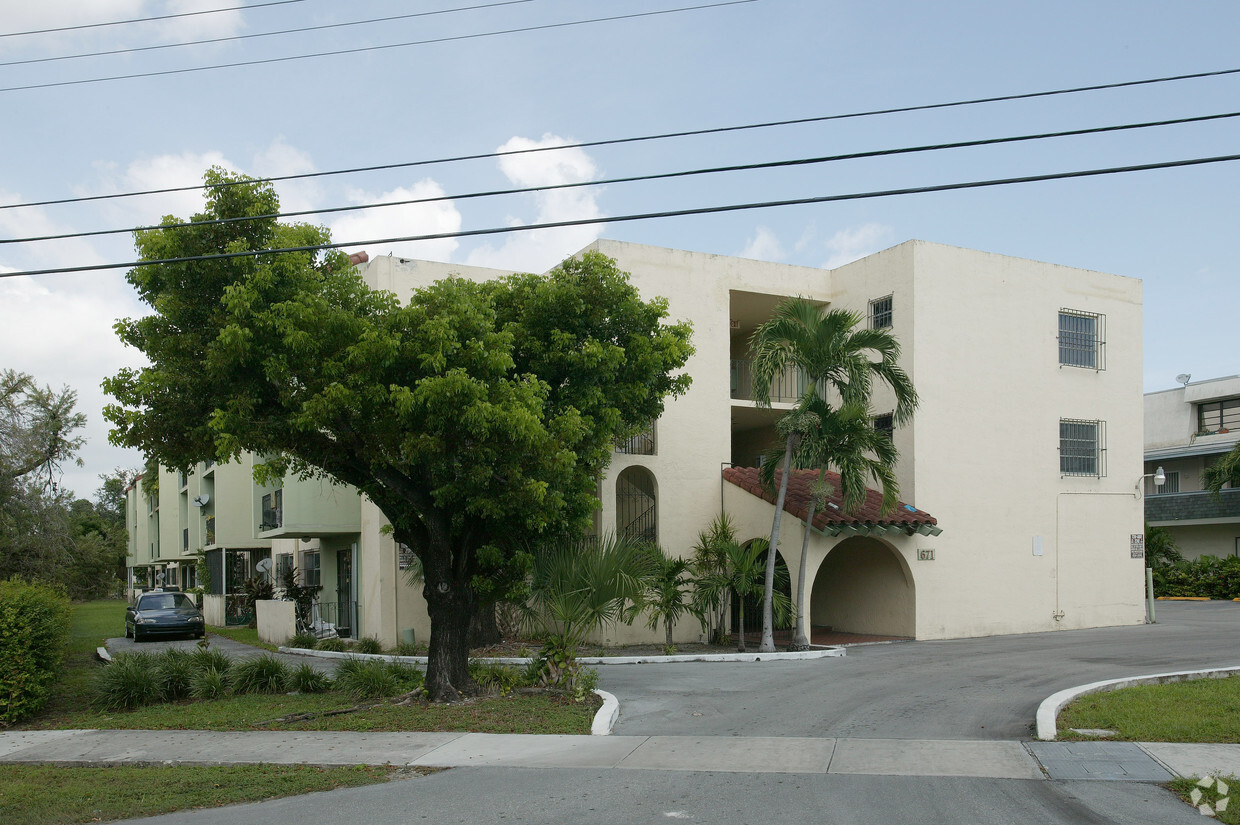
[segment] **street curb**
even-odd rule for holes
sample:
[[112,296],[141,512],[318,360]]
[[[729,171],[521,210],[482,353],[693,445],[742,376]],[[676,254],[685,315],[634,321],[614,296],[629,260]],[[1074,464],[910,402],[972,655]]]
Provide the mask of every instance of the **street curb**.
[[603,699],[603,704],[597,712],[592,723],[591,736],[605,736],[610,735],[618,717],[619,711],[618,699],[612,694],[602,690],[596,689],[592,692]]
[[[588,665],[655,664],[670,664],[690,662],[745,662],[811,660],[842,657],[846,656],[846,649],[842,647],[832,647],[817,650],[765,653],[693,654],[615,657],[578,657],[577,662]],[[284,654],[334,659],[358,658],[410,664],[427,664],[427,656],[401,656],[390,654],[366,654],[344,651],[328,651],[280,646],[277,651]],[[490,664],[528,665],[533,657],[484,657],[470,660]]]
[[1036,713],[1036,736],[1041,741],[1055,741],[1057,734],[1057,718],[1060,711],[1069,703],[1082,696],[1100,692],[1106,692],[1137,685],[1148,684],[1161,684],[1207,678],[1225,678],[1240,671],[1240,667],[1231,667],[1201,670],[1161,673],[1095,682],[1066,689],[1051,695],[1040,704]]

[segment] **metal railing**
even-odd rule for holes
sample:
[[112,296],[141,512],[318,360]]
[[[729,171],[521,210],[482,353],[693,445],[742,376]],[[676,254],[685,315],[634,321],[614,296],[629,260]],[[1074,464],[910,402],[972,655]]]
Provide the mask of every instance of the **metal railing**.
[[216,533],[215,529],[216,525],[216,520],[214,516],[206,518],[205,522],[206,544],[211,545],[216,543]]
[[626,440],[616,440],[615,445],[615,451],[620,454],[643,455],[656,455],[656,449],[655,432],[653,422],[646,429]]
[[358,601],[348,601],[346,602],[316,602],[311,609],[308,631],[322,638],[338,636],[342,638],[356,638],[358,631]]
[[[797,402],[808,387],[808,378],[802,370],[790,369],[773,380],[770,385],[770,401],[775,402]],[[755,400],[754,391],[752,361],[745,359],[732,359],[731,363],[731,397],[740,400]]]

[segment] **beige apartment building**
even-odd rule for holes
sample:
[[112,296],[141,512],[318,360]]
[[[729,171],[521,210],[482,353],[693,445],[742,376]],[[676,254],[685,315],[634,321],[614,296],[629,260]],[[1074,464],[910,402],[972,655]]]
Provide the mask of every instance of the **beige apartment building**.
[[[1240,555],[1240,491],[1226,486],[1217,497],[1203,489],[1202,472],[1240,443],[1240,375],[1194,381],[1189,375],[1181,376],[1182,387],[1144,395],[1145,470],[1146,480],[1145,520],[1152,526],[1168,528],[1185,558],[1194,559],[1204,555],[1219,557]],[[1164,482],[1156,485],[1154,477],[1161,467]]]
[[[644,435],[620,445],[600,485],[599,530],[652,538],[669,551],[688,556],[701,531],[723,510],[734,520],[741,541],[770,535],[774,498],[755,484],[758,456],[776,440],[775,420],[793,406],[802,386],[794,374],[772,386],[772,409],[761,409],[753,400],[748,339],[781,301],[794,296],[858,311],[870,325],[889,327],[903,346],[902,362],[922,400],[912,424],[891,428],[892,399],[880,391],[874,399],[875,426],[890,431],[901,456],[897,472],[902,505],[884,516],[873,499],[857,513],[843,514],[837,497],[813,520],[807,569],[799,568],[808,485],[795,475],[782,524],[779,552],[794,588],[804,588],[808,625],[848,632],[929,639],[1138,623],[1143,620],[1141,397],[1141,284],[1134,279],[913,240],[830,271],[603,240],[588,247],[615,259],[645,298],[666,297],[671,318],[691,321],[696,351],[686,367],[694,383]],[[285,480],[279,529],[254,530],[253,538],[306,571],[316,564],[325,599],[357,604],[352,635],[374,635],[389,645],[404,638],[428,639],[429,624],[419,587],[408,584],[404,562],[376,507],[343,488]],[[381,256],[358,267],[369,284],[406,300],[414,288],[451,275],[481,280],[502,276],[504,271]],[[622,642],[658,636],[639,625],[605,630],[606,639]],[[261,527],[262,495],[249,481],[250,522]],[[677,626],[677,637],[696,641],[701,629],[687,620]],[[324,500],[350,515],[320,516]],[[302,514],[293,519],[290,507],[295,496]],[[333,588],[347,574],[348,592]]]

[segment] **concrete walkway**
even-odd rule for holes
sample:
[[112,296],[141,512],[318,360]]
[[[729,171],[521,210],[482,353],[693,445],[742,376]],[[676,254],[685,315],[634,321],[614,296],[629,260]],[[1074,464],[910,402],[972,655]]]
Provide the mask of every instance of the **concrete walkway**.
[[124,731],[58,731],[0,731],[0,763],[83,765],[136,764],[244,764],[381,765],[455,767],[584,768],[632,770],[989,778],[1034,780],[1065,779],[1165,782],[1175,776],[1240,775],[1240,745],[1097,742],[1048,742],[765,737],[573,736],[436,733]]

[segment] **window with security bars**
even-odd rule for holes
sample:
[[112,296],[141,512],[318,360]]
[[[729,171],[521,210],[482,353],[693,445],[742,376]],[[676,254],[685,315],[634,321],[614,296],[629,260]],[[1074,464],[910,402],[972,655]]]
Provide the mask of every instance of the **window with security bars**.
[[1240,430],[1240,397],[1237,397],[1198,405],[1198,433],[1207,434],[1223,431]]
[[1105,315],[1066,309],[1061,309],[1058,316],[1059,320],[1058,344],[1059,348],[1059,362],[1061,366],[1070,366],[1101,370],[1105,368],[1104,349]]
[[886,435],[889,439],[893,439],[894,427],[894,423],[893,414],[889,413],[874,417],[873,422],[873,426],[875,430]]
[[657,448],[655,426],[653,420],[640,432],[627,439],[617,439],[614,445],[615,451],[621,454],[644,455],[657,455]]
[[317,551],[308,551],[303,554],[303,586],[310,586],[314,587],[321,586],[321,564],[320,553]]
[[1068,419],[1060,419],[1060,471],[1062,475],[1102,477],[1106,475],[1105,458],[1105,422]]
[[871,329],[891,328],[893,319],[893,296],[889,295],[882,298],[872,300],[869,305],[870,313],[870,325]]

